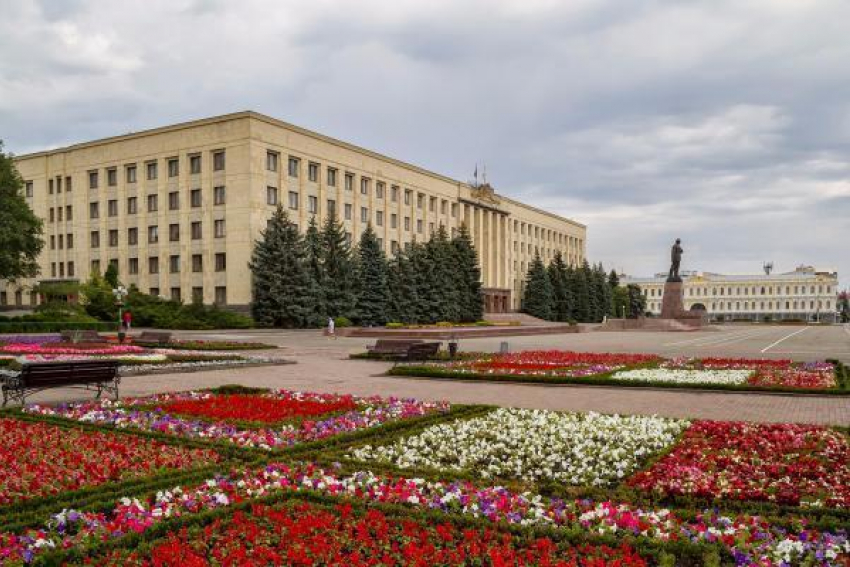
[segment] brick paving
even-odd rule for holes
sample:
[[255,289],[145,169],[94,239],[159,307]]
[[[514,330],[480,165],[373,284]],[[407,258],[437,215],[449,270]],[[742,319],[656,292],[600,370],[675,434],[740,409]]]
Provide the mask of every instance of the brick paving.
[[[413,397],[425,400],[446,400],[457,403],[480,403],[514,407],[635,414],[656,414],[664,416],[766,422],[792,422],[850,426],[850,398],[703,392],[689,392],[646,389],[575,386],[548,386],[515,384],[495,384],[412,379],[381,376],[390,365],[380,362],[347,360],[347,354],[361,348],[345,341],[317,341],[312,336],[277,352],[299,364],[189,373],[129,377],[122,380],[121,395],[126,396],[217,386],[232,383],[254,386],[356,394]],[[80,399],[80,392],[72,390],[52,390],[30,397],[29,402],[53,402]]]

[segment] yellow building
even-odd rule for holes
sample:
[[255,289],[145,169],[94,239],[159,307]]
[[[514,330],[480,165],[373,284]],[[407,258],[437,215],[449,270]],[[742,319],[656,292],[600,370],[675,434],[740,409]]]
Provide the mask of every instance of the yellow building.
[[[15,162],[26,184],[27,202],[44,221],[46,246],[40,260],[40,281],[86,280],[92,271],[103,271],[109,263],[117,263],[121,280],[150,293],[187,301],[196,297],[208,302],[242,309],[251,302],[250,274],[247,266],[253,246],[278,202],[282,204],[303,230],[314,216],[321,223],[330,213],[338,216],[354,241],[370,222],[388,254],[412,240],[425,241],[442,223],[451,233],[464,222],[472,234],[479,255],[486,306],[491,312],[518,308],[523,277],[536,250],[547,261],[559,249],[569,263],[577,264],[585,258],[586,226],[499,195],[488,185],[476,186],[253,112],[241,112],[98,140],[17,157]],[[30,282],[0,283],[0,307],[28,306],[37,301]]]
[[[707,272],[683,272],[685,309],[706,311],[710,319],[716,321],[734,321],[739,320],[766,321],[794,320],[805,321],[836,321],[837,299],[839,289],[837,272],[819,271],[809,266],[800,266],[792,272],[744,275],[726,275]],[[667,273],[650,278],[621,277],[621,285],[638,284],[646,297],[647,311],[657,316],[661,311],[664,285]]]

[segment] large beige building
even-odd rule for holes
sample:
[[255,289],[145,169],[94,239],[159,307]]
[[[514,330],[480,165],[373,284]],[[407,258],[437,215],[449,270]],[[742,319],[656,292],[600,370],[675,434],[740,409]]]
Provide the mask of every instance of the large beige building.
[[[819,271],[809,266],[800,266],[792,272],[744,275],[727,275],[705,272],[683,272],[685,309],[705,309],[710,319],[722,321],[747,320],[763,321],[767,320],[834,321],[836,316],[838,288],[838,276],[837,272]],[[658,316],[661,311],[664,285],[667,273],[650,278],[621,277],[621,285],[638,284],[646,297],[647,311]]]
[[[586,226],[496,194],[489,186],[474,186],[254,112],[242,112],[103,139],[18,157],[15,162],[26,184],[27,202],[44,221],[46,246],[42,255],[40,281],[86,280],[92,271],[104,271],[109,263],[117,263],[121,280],[151,293],[186,300],[197,297],[206,302],[241,308],[251,303],[251,290],[248,263],[255,242],[277,204],[281,203],[303,230],[314,216],[320,223],[330,214],[336,214],[354,241],[371,222],[388,254],[415,239],[423,241],[441,224],[452,232],[464,222],[471,232],[479,254],[487,310],[500,311],[519,308],[523,275],[537,250],[546,261],[559,249],[569,263],[580,263],[585,258]],[[0,307],[27,306],[37,301],[30,282],[0,282]]]

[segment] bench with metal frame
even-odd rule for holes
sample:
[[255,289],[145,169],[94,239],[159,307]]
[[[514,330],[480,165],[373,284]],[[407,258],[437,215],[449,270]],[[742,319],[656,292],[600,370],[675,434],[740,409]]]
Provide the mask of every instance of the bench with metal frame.
[[397,358],[395,362],[422,362],[427,361],[436,356],[440,352],[441,342],[422,342],[420,343],[410,345],[405,353]]
[[165,347],[171,342],[172,334],[168,332],[144,331],[138,337],[134,337],[132,341],[134,345],[142,346]]
[[3,407],[12,399],[24,406],[27,395],[53,388],[71,387],[97,391],[96,398],[100,398],[103,392],[111,393],[117,401],[120,378],[118,374],[118,361],[110,360],[86,360],[88,361],[36,363],[25,364],[18,375],[2,377]]
[[419,339],[378,339],[374,345],[367,346],[367,350],[369,354],[384,355],[405,355],[411,345],[424,343]]

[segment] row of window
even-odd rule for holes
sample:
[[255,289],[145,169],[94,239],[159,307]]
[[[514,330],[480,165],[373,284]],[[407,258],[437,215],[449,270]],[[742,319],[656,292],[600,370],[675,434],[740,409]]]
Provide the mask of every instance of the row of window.
[[[213,237],[223,239],[226,235],[226,221],[222,219],[213,220]],[[203,236],[202,221],[192,221],[190,225],[191,240],[201,240]],[[154,244],[159,243],[159,234],[158,225],[148,225],[147,230],[147,243]],[[169,227],[169,242],[180,242],[180,223],[171,223]],[[129,227],[127,231],[127,245],[134,246],[138,244],[138,227]],[[107,230],[108,243],[110,247],[117,247],[119,243],[119,230],[115,229]],[[90,248],[99,248],[101,240],[99,230],[90,231]],[[66,240],[69,249],[73,247],[73,234],[68,234]],[[62,247],[61,234],[58,240],[60,250]],[[51,235],[51,249],[54,249],[54,240]]]
[[[757,295],[782,295],[783,288],[780,284],[775,287],[774,286],[730,287],[718,287],[686,288],[686,295],[693,297],[703,296],[707,297],[712,296],[736,295],[740,296]],[[793,290],[793,295],[804,295],[808,292],[811,295],[820,294],[832,294],[832,286],[814,285],[786,285],[784,295],[791,295]],[[662,288],[650,288],[647,293],[646,289],[644,293],[650,297],[661,297],[663,293]]]
[[[216,286],[214,289],[214,302],[218,305],[227,305],[227,290],[226,286]],[[201,286],[193,286],[191,289],[191,297],[193,301],[203,302],[204,294],[204,288]],[[171,300],[180,301],[183,299],[180,287],[171,287],[169,291]],[[19,306],[23,306],[23,293],[20,289],[14,292],[14,305]],[[9,297],[7,291],[0,291],[0,306],[9,306]],[[38,302],[38,294],[32,291],[29,295],[30,305],[35,306]],[[151,295],[160,296],[160,287],[152,287],[148,289]],[[73,269],[71,264],[68,269]]]
[[[226,253],[215,253],[214,258],[214,271],[223,273],[227,268],[227,262]],[[149,256],[147,260],[147,274],[155,275],[160,273],[160,256]],[[203,254],[191,254],[191,271],[195,273],[203,273],[204,267]],[[181,255],[169,255],[168,260],[168,273],[181,273]],[[132,257],[127,260],[127,275],[139,275],[139,258]],[[99,273],[101,269],[101,263],[99,259],[93,259],[91,263],[91,273]],[[120,272],[119,260],[114,258],[109,260],[109,265],[114,265]],[[56,277],[56,262],[51,267],[54,277]],[[62,273],[62,262],[58,263],[60,278]],[[69,270],[73,271],[73,263],[69,262]],[[69,277],[74,275],[70,272]]]
[[[755,311],[774,310],[774,301],[748,302],[729,302],[712,302],[710,305],[711,311]],[[829,300],[808,300],[808,310],[822,309],[829,311],[832,307],[832,302]],[[784,303],[784,310],[789,311],[801,309],[807,309],[807,302],[803,300],[797,301],[786,300]],[[661,309],[661,304],[657,302],[650,303],[650,310],[657,311]],[[783,310],[783,302],[775,301],[775,310]]]
[[[213,190],[213,204],[217,206],[226,204],[226,187],[217,185]],[[189,192],[190,205],[193,209],[202,207],[202,189],[194,189]],[[63,207],[51,207],[48,211],[49,222],[63,222]],[[151,194],[146,198],[147,212],[156,212],[159,208],[159,195]],[[168,194],[168,210],[179,210],[180,206],[179,192],[175,191]],[[137,214],[139,209],[138,204],[138,197],[127,197],[126,208],[126,214]],[[107,216],[116,217],[119,213],[118,199],[107,200]],[[101,210],[99,201],[89,202],[89,219],[99,219]],[[66,221],[71,221],[73,217],[73,210],[71,205],[66,205],[64,209]]]

